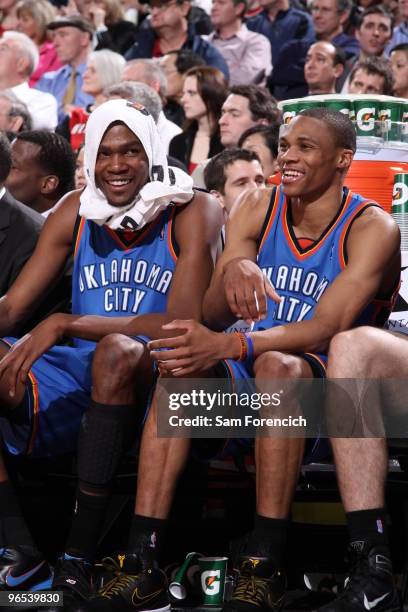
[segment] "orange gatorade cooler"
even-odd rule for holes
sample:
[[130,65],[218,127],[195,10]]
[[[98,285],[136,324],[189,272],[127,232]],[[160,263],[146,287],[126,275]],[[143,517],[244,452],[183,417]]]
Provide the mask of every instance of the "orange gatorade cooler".
[[365,197],[377,201],[387,212],[391,212],[392,198],[395,175],[408,172],[408,144],[405,148],[394,146],[375,148],[371,151],[358,149],[346,178],[345,184],[353,191],[359,193]]

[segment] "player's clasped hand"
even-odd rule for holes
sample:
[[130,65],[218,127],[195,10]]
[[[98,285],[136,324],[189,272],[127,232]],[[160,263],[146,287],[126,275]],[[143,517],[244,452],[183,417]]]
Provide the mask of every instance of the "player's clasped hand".
[[62,338],[63,334],[61,324],[61,316],[55,313],[43,321],[30,332],[26,334],[14,344],[0,362],[0,378],[7,380],[10,397],[15,397],[17,385],[20,383],[26,384],[28,375],[33,363]]
[[282,300],[267,277],[253,261],[243,258],[237,258],[228,262],[224,268],[224,287],[226,300],[232,313],[239,319],[244,319],[248,324],[264,319],[267,314],[267,301],[268,297],[278,303]]
[[148,347],[151,352],[151,356],[158,364],[161,374],[169,373],[178,377],[193,373],[207,370],[215,365],[223,356],[225,350],[224,346],[227,334],[221,334],[213,332],[207,328],[193,320],[176,320],[163,326],[164,331],[172,330],[180,335],[171,338],[155,340],[148,343]]

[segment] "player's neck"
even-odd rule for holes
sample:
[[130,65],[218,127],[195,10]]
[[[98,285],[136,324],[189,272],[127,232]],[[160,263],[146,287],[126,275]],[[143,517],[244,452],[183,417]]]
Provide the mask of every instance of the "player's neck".
[[331,222],[338,212],[342,204],[343,198],[343,186],[336,184],[327,189],[322,193],[316,193],[300,198],[292,198],[290,203],[291,207],[292,222],[296,233],[297,230],[312,238],[318,238],[324,230]]

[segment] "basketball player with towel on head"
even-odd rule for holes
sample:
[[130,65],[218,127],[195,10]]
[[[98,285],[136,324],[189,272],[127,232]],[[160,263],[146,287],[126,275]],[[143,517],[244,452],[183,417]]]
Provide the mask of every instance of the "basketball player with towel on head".
[[[193,192],[191,178],[176,168],[169,168],[154,121],[143,107],[115,99],[98,107],[89,119],[86,130],[85,159],[87,188],[66,195],[47,220],[35,251],[10,290],[0,301],[0,399],[2,411],[0,425],[5,448],[15,455],[48,456],[75,450],[78,442],[78,470],[79,482],[74,519],[65,554],[58,565],[52,588],[64,591],[64,609],[88,596],[91,588],[90,572],[108,499],[110,484],[122,455],[136,440],[153,380],[152,363],[145,344],[148,339],[162,337],[162,325],[178,317],[201,320],[202,300],[211,278],[222,222],[220,207],[209,195]],[[50,571],[34,544],[22,518],[3,463],[0,467],[0,563],[2,588],[25,590],[49,584]],[[72,251],[74,255],[72,314],[53,314],[18,341],[9,337],[60,275]],[[167,609],[166,577],[158,570],[153,576],[158,607]],[[55,346],[64,339],[72,339],[72,346]],[[23,575],[30,576],[30,584],[16,578]]]

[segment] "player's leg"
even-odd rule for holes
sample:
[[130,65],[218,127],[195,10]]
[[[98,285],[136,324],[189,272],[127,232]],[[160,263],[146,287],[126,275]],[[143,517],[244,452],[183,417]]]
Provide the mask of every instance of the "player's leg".
[[[158,392],[155,390],[143,430],[139,461],[137,491],[135,507],[127,549],[120,580],[114,585],[112,590],[102,591],[99,596],[88,603],[87,611],[100,612],[110,610],[112,605],[124,610],[139,609],[163,612],[170,609],[167,591],[167,583],[165,575],[159,568],[159,556],[176,485],[187,459],[191,440],[184,438],[159,438],[157,431]],[[143,592],[146,600],[143,605]]]
[[[253,531],[242,544],[236,560],[239,571],[239,579],[231,601],[224,606],[223,611],[230,612],[260,609],[265,610],[279,610],[284,594],[285,582],[282,570],[286,545],[290,510],[304,451],[304,438],[287,437],[283,431],[282,437],[257,437],[255,444],[257,507]],[[260,356],[254,364],[254,373],[258,384],[276,379],[296,379],[313,377],[313,372],[309,363],[301,357],[283,354],[278,352],[267,352]],[[285,405],[289,414],[294,415],[299,409],[295,398],[290,406]]]
[[[20,505],[4,464],[3,458],[0,453],[0,589],[11,590],[34,590],[38,588],[47,588],[51,583],[52,575],[49,565],[43,558],[33,540],[22,514]],[[18,383],[15,396],[11,398],[9,394],[9,381],[5,378],[0,380],[0,415],[4,420],[1,428],[3,439],[7,439],[8,420],[17,418],[29,420],[28,408],[26,404],[26,385]],[[0,359],[10,350],[8,345],[0,340]]]
[[[350,540],[350,553],[357,561],[351,574],[346,588],[341,596],[332,603],[322,609],[326,612],[354,611],[372,609],[380,612],[400,610],[392,579],[392,569],[388,545],[385,500],[385,485],[388,468],[387,440],[377,437],[357,438],[353,437],[347,438],[331,437],[339,487],[346,514]],[[330,347],[327,375],[328,379],[369,379],[401,377],[408,376],[408,339],[382,330],[365,327],[341,333],[334,338]],[[330,393],[328,399],[328,418],[335,427],[335,415],[347,414],[351,417],[355,406],[345,405],[348,397],[340,393]],[[381,395],[378,391],[370,394],[369,411],[379,416],[381,412]],[[359,415],[364,410],[360,404]]]
[[143,343],[120,334],[112,334],[99,341],[94,354],[92,368],[92,397],[90,406],[83,418],[78,443],[78,489],[74,515],[64,557],[58,567],[52,587],[64,590],[64,601],[75,610],[76,602],[87,598],[91,589],[91,565],[94,560],[109,497],[111,482],[116,473],[119,462],[136,440],[145,411],[149,392],[153,381],[153,370],[148,353]]

